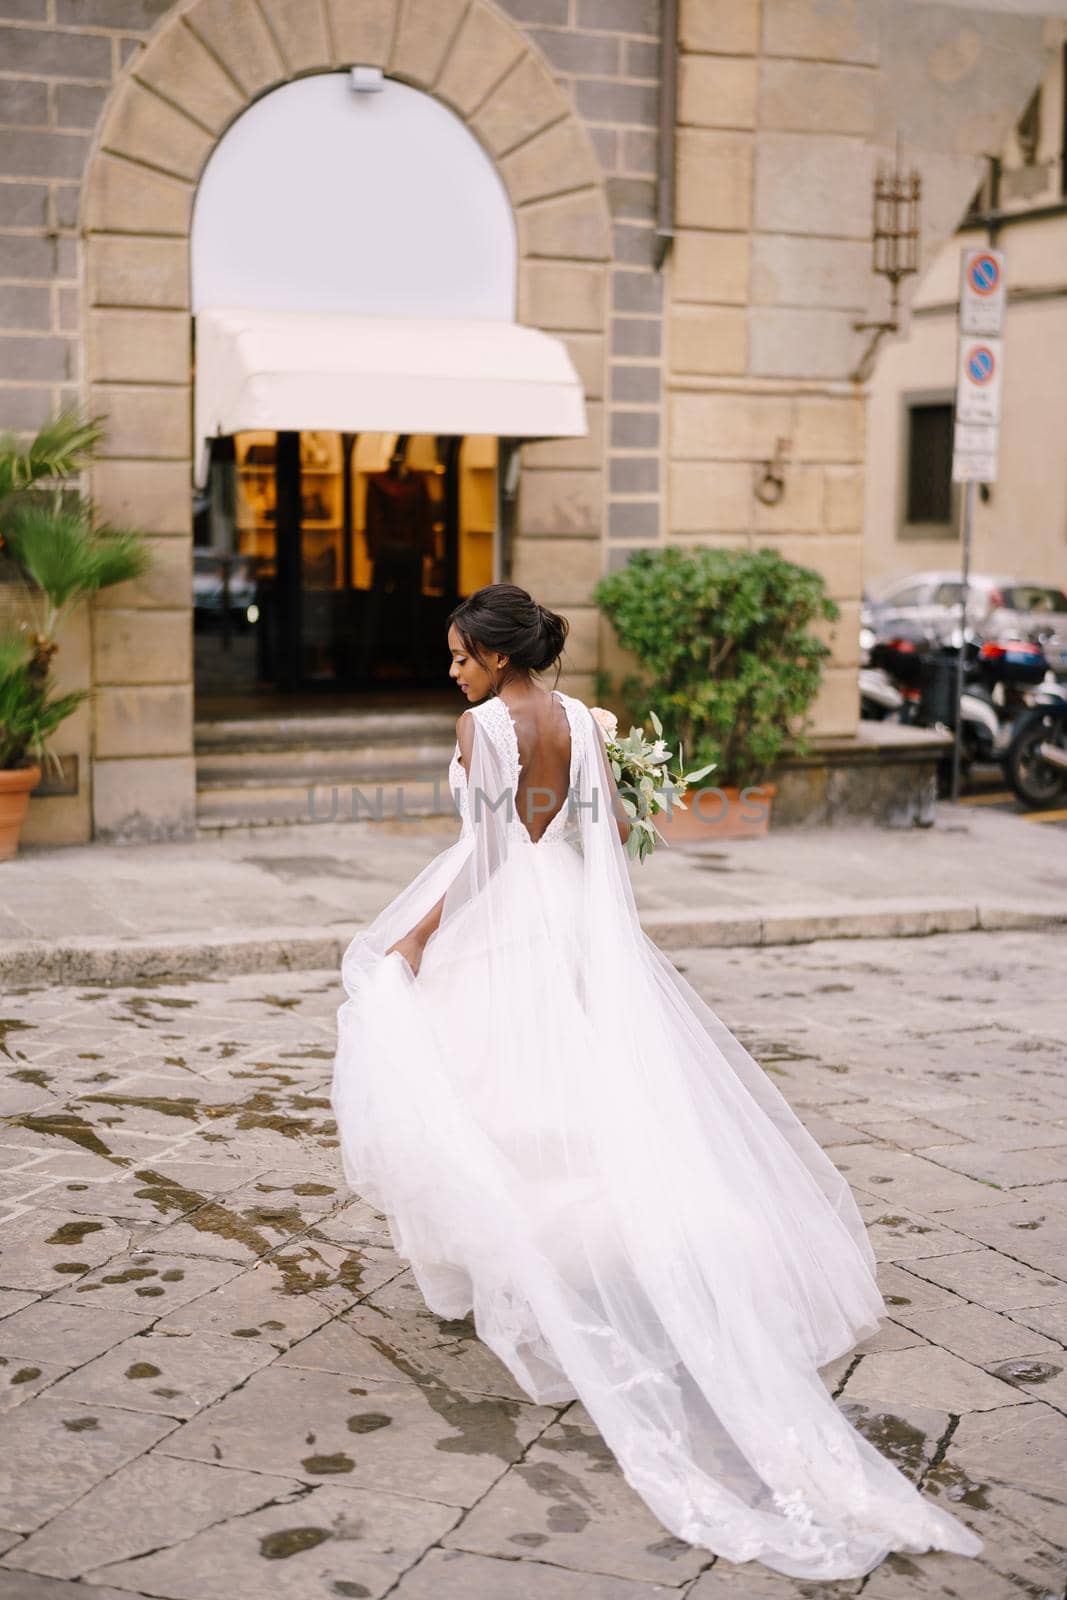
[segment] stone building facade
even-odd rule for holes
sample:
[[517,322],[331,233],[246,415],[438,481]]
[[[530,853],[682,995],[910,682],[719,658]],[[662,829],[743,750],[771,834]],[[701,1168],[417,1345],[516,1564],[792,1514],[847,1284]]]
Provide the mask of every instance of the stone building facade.
[[[191,339],[188,232],[198,176],[223,133],[258,98],[294,77],[370,64],[446,103],[495,161],[518,220],[520,320],[564,339],[586,391],[587,437],[525,447],[513,576],[570,616],[569,686],[581,694],[615,655],[590,599],[596,578],[638,548],[673,539],[717,545],[766,544],[821,571],[843,612],[815,719],[815,732],[847,740],[856,727],[855,643],[861,579],[866,393],[854,374],[866,337],[853,323],[882,313],[882,291],[869,268],[870,196],[874,165],[900,139],[927,179],[926,239],[937,244],[953,229],[980,174],[982,152],[1011,126],[1061,35],[1040,18],[870,0],[488,0],[0,0],[0,425],[26,430],[75,397],[108,417],[108,446],[90,487],[106,517],[148,530],[157,560],[146,579],[107,594],[70,629],[62,650],[64,684],[92,685],[93,699],[64,729],[58,748],[78,757],[78,793],[33,799],[26,838],[43,841],[182,835],[195,825],[190,587]],[[663,156],[677,172],[672,249],[656,233]],[[677,66],[677,114],[663,151],[657,135],[664,80]],[[786,492],[771,506],[754,492],[769,462],[781,464]]]

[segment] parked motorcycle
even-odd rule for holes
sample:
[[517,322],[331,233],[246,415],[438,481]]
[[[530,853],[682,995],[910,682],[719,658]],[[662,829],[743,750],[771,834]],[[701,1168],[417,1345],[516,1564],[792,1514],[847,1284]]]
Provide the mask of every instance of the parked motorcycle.
[[1005,775],[1018,798],[1031,807],[1046,808],[1060,801],[1067,802],[1067,699],[1056,703],[1047,703],[1032,708],[1018,722],[1004,764]]
[[[1026,640],[985,640],[969,637],[965,643],[964,682],[959,704],[961,731],[961,764],[964,772],[976,763],[1006,762],[1020,717],[1041,706],[1067,704],[1067,691],[1050,671],[1042,648]],[[899,636],[870,645],[867,666],[861,670],[861,698],[867,715],[882,720],[890,718],[918,726],[954,728],[956,724],[958,649],[952,646],[930,646],[929,641]],[[893,692],[900,694],[900,708],[894,711],[890,698]],[[942,775],[944,788],[952,765],[946,761]]]

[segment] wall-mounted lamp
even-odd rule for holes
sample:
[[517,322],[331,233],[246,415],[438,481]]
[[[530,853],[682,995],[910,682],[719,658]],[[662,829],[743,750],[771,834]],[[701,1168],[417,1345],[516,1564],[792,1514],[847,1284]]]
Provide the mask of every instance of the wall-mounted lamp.
[[919,254],[921,178],[916,168],[904,173],[900,167],[900,145],[899,140],[893,170],[880,166],[874,180],[872,241],[874,274],[887,277],[890,285],[890,307],[888,320],[880,322],[859,321],[852,324],[856,331],[870,330],[873,334],[853,374],[855,381],[862,382],[870,375],[879,344],[885,335],[899,331],[899,294],[901,279],[917,271]]

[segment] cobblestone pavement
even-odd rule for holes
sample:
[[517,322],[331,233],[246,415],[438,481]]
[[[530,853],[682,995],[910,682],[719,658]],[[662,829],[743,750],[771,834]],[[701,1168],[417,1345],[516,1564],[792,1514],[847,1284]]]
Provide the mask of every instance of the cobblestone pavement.
[[987,1539],[981,1559],[892,1557],[862,1584],[800,1585],[755,1568],[736,1568],[669,1538],[624,1483],[582,1409],[532,1406],[464,1322],[440,1322],[425,1311],[375,1212],[344,1190],[327,1098],[339,987],[333,971],[103,990],[23,987],[0,1003],[0,1078],[3,1102],[0,1277],[0,1590],[4,1600],[244,1600],[395,1596],[400,1600],[702,1600],[837,1596],[1061,1599],[1067,1574],[1067,993],[1067,937],[1018,933],[683,953],[677,960],[757,1054],[855,1187],[879,1257],[892,1320],[859,1352],[825,1374],[856,1424]]

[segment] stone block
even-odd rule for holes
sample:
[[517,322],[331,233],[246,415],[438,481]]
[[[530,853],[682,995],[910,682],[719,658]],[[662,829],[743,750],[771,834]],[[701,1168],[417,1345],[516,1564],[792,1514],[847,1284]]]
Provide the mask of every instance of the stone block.
[[600,30],[650,36],[657,35],[659,23],[659,0],[577,0],[576,22],[579,29]]
[[615,270],[612,275],[612,306],[615,311],[633,314],[649,315],[659,313],[662,303],[662,279],[651,271],[626,270]]
[[610,429],[610,442],[612,447],[622,449],[655,449],[660,443],[660,412],[658,408],[654,410],[615,410],[611,416]]
[[191,756],[99,759],[94,763],[93,782],[94,835],[97,839],[110,842],[151,841],[191,837],[195,830],[195,764]]
[[855,600],[861,595],[863,577],[862,538],[843,535],[828,537],[804,534],[768,533],[761,536],[760,543],[778,551],[785,559],[817,571],[825,578],[828,595],[837,602]]
[[424,88],[434,85],[466,9],[465,0],[405,0],[399,11],[399,19],[389,64],[389,73]]
[[523,535],[581,535],[595,538],[601,531],[603,511],[602,480],[599,471],[531,470],[524,473],[520,481],[518,526]]
[[756,127],[758,77],[756,59],[705,55],[681,55],[679,62],[679,124],[693,127],[749,129]]
[[658,541],[660,532],[660,507],[658,499],[615,499],[608,503],[607,532],[610,539],[640,540],[654,543]]
[[94,614],[106,609],[165,608],[181,609],[189,606],[192,589],[192,544],[187,538],[168,536],[154,536],[147,541],[152,560],[151,566],[141,577],[130,582],[112,586],[99,592],[93,603]]
[[287,73],[273,36],[254,0],[197,0],[184,14],[185,19],[250,98],[286,78]]
[[522,263],[520,268],[519,315],[524,323],[551,330],[601,332],[605,326],[607,278],[605,268],[593,265],[534,261]]
[[877,65],[879,12],[864,0],[775,0],[766,10],[762,45],[765,55]]
[[88,138],[86,134],[34,129],[7,129],[0,144],[0,176],[39,178],[75,178],[81,175],[88,150]]
[[102,235],[91,239],[87,253],[89,304],[93,306],[185,310],[189,305],[189,251],[183,238],[147,238]]
[[472,117],[472,126],[494,156],[502,156],[550,124],[562,119],[571,109],[566,97],[549,73],[532,55],[527,54],[503,80]]
[[700,534],[715,533],[746,534],[752,525],[754,513],[753,468],[749,463],[673,462],[669,474],[669,526],[671,534]]
[[155,684],[184,684],[192,679],[192,640],[191,611],[188,605],[183,609],[168,610],[150,609],[126,610],[99,608],[94,614],[93,637],[93,679],[96,684],[136,685]]
[[590,539],[559,539],[550,537],[534,539],[519,538],[515,548],[514,581],[525,588],[543,604],[564,609],[573,605],[588,605],[601,573],[601,547],[598,541]]
[[[54,91],[57,127],[76,130],[92,131],[108,97],[109,89],[103,86],[72,84],[57,84]],[[40,84],[42,90],[47,86]]]
[[189,384],[191,357],[191,327],[189,315],[180,311],[108,310],[91,310],[88,319],[86,361],[89,380],[99,382],[168,383]]
[[[538,47],[560,75],[592,77],[611,77],[620,75],[621,63],[620,40],[611,34],[560,30],[537,29],[528,31]],[[517,16],[515,5],[507,8]],[[623,76],[635,76],[627,71]]]
[[581,185],[595,182],[598,176],[598,164],[586,133],[576,118],[569,117],[545,131],[502,160],[499,169],[514,205],[541,198]]
[[864,458],[866,403],[862,396],[844,395],[840,396],[802,396],[797,398],[792,436],[792,452],[795,459],[836,463],[862,462]]
[[0,286],[0,326],[6,329],[31,330],[45,330],[51,326],[51,292],[47,286],[5,284]]
[[568,613],[569,631],[564,654],[565,670],[570,674],[589,674],[597,672],[598,659],[599,612],[593,607],[571,609]]
[[188,459],[191,451],[191,399],[188,387],[141,387],[93,386],[91,396],[94,411],[104,417],[106,434],[100,453],[104,458],[121,458]]
[[21,333],[10,336],[0,336],[0,369],[6,382],[66,382],[75,376],[73,365],[75,353],[69,340],[46,334]]
[[854,673],[858,671],[860,654],[859,640],[861,604],[859,598],[851,601],[838,601],[840,616],[836,622],[819,621],[812,625],[812,632],[832,649],[831,661],[836,666],[851,668]]
[[0,185],[0,226],[7,228],[44,228],[49,219],[49,185],[42,183],[21,183]]
[[653,84],[621,82],[607,78],[577,79],[575,86],[575,100],[579,114],[588,122],[595,122],[653,127],[657,125],[659,100],[658,87]]
[[601,261],[611,258],[611,234],[608,214],[600,189],[591,189],[524,206],[518,213],[518,228],[521,253],[527,257],[557,257]]
[[389,56],[396,22],[396,0],[325,0],[338,65],[347,66],[356,64],[385,66]]
[[246,100],[197,35],[179,18],[151,41],[137,61],[136,77],[218,135],[244,108]]
[[71,33],[52,29],[0,26],[0,58],[4,63],[4,72],[14,77],[61,77],[68,80],[108,81],[111,76],[111,39],[88,33]]
[[214,142],[211,136],[181,112],[133,80],[128,80],[116,93],[107,112],[101,136],[101,147],[110,152],[128,157],[188,180],[197,179]]
[[809,731],[814,736],[846,736],[854,733],[859,720],[859,686],[856,666],[839,667],[827,665],[824,669],[818,693],[809,713]]
[[764,59],[760,64],[759,83],[759,126],[766,130],[868,135],[873,131],[875,122],[875,98],[879,85],[878,75],[866,67],[809,62]]
[[660,486],[660,464],[657,456],[614,456],[609,463],[609,491],[613,494],[658,494]]
[[679,41],[682,50],[690,52],[720,52],[731,55],[756,54],[760,46],[760,0],[681,0],[679,26]]
[[185,235],[189,228],[194,188],[192,184],[153,172],[122,159],[100,153],[91,165],[87,184],[84,215],[86,228],[94,233]]
[[792,409],[789,399],[773,395],[727,394],[678,392],[672,395],[670,410],[670,452],[673,458],[684,460],[741,460],[759,462],[772,458],[777,438],[790,436]]
[[611,352],[613,357],[635,357],[643,359],[659,359],[662,353],[663,334],[661,318],[617,317],[612,321]]
[[856,313],[865,309],[870,292],[870,243],[850,240],[807,238],[796,235],[757,234],[752,241],[751,297],[753,305],[767,305],[846,309]]
[[434,87],[434,93],[465,116],[472,114],[494,87],[517,61],[525,48],[521,33],[503,18],[483,6],[474,6],[467,14]]
[[753,139],[743,134],[699,128],[678,129],[676,221],[680,226],[734,231],[747,229],[750,223],[753,161]]
[[189,755],[192,750],[193,693],[191,684],[179,686],[153,687],[99,687],[94,698],[94,746],[97,759],[103,758]]
[[864,500],[865,476],[863,467],[828,467],[824,474],[824,515],[826,531],[832,533],[862,533],[864,524]]
[[91,473],[91,491],[103,517],[115,525],[133,527],[149,533],[167,535],[191,533],[191,470],[189,461],[102,460],[95,463]]
[[672,255],[671,276],[671,295],[673,300],[740,305],[748,304],[751,240],[746,233],[702,232],[684,229],[677,234]]
[[823,473],[820,467],[787,463],[784,472],[785,485],[783,494],[776,505],[767,505],[754,497],[754,524],[757,532],[814,533],[823,528]]
[[873,149],[864,139],[842,135],[817,133],[777,133],[761,131],[756,137],[755,204],[755,226],[761,232],[827,236],[865,240],[869,239]]
[[331,63],[331,52],[326,30],[325,10],[319,3],[309,5],[306,0],[258,0],[291,75],[328,68]]
[[660,404],[662,388],[662,369],[657,363],[641,365],[612,365],[610,379],[610,394],[613,401],[624,404]]
[[587,400],[602,399],[605,391],[605,342],[603,336],[584,334],[577,334],[564,338],[563,341],[583,387]]
[[671,311],[669,323],[670,368],[673,373],[711,376],[742,374],[747,368],[747,313],[741,308],[705,305],[675,305]]
[[555,439],[528,444],[523,451],[523,465],[532,468],[596,468],[602,464],[604,441],[604,408],[602,404],[594,402],[587,405],[588,432],[584,437]]
[[750,371],[757,376],[846,379],[853,370],[862,348],[860,335],[854,328],[855,313],[838,311],[764,307],[752,310],[749,321]]

